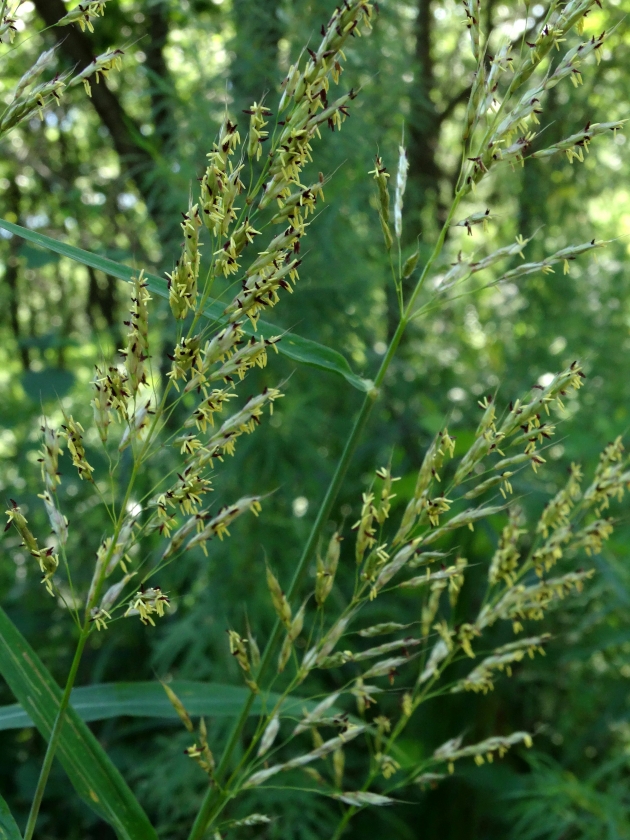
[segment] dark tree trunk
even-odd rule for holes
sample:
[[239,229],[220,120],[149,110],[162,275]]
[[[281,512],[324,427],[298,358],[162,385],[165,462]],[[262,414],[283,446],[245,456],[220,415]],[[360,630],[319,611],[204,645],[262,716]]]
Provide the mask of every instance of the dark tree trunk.
[[408,236],[414,240],[420,231],[420,220],[425,207],[430,204],[435,206],[438,219],[444,216],[444,209],[439,199],[439,186],[442,173],[436,161],[436,156],[441,120],[432,100],[432,94],[435,84],[432,50],[433,28],[433,11],[432,0],[418,0],[418,11],[416,22],[415,74],[408,129],[409,179],[408,214]]
[[151,88],[152,115],[156,134],[164,150],[172,146],[175,135],[175,125],[174,121],[172,87],[169,70],[166,61],[164,50],[168,38],[169,28],[168,8],[166,3],[158,3],[150,7],[147,13],[148,21],[148,34],[149,38],[146,50],[147,57],[145,67],[148,71]]
[[[23,241],[20,237],[12,236],[9,242],[9,253],[5,268],[5,279],[8,290],[8,308],[9,324],[19,351],[20,358],[24,369],[28,370],[30,366],[30,359],[28,347],[19,344],[21,339],[18,315],[19,304],[18,281],[18,273],[19,269],[18,254],[19,248]],[[21,196],[19,188],[15,180],[11,178],[9,182],[9,187],[5,193],[7,209],[14,214],[16,219],[20,221],[20,214]]]
[[[114,147],[119,157],[123,173],[134,182],[160,232],[170,234],[173,224],[167,203],[162,200],[166,186],[150,176],[154,164],[154,157],[151,152],[148,138],[142,138],[139,127],[123,107],[116,96],[102,78],[98,84],[93,84],[91,102],[109,133]],[[92,44],[89,37],[75,25],[55,30],[61,52],[81,71],[94,59]],[[148,47],[148,56],[152,63],[152,68],[163,80],[167,71],[162,52],[165,37],[164,28],[167,24],[163,11],[158,7],[150,12],[150,27],[156,34],[158,44]],[[33,0],[38,13],[48,27],[52,26],[68,11],[62,0]],[[161,84],[157,97],[161,114],[167,108]],[[164,140],[164,133],[156,131],[153,142]]]

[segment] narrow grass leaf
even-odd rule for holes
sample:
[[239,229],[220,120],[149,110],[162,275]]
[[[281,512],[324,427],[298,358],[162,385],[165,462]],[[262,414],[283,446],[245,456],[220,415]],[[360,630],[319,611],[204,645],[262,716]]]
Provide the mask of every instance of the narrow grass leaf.
[[[147,718],[177,719],[177,714],[159,682],[139,682],[135,683],[114,683],[98,684],[75,688],[71,696],[71,704],[74,711],[83,721],[88,722],[124,716]],[[227,718],[236,716],[249,696],[249,689],[239,686],[191,681],[175,681],[169,684],[183,703],[191,716],[205,716],[215,718]],[[0,707],[0,730],[30,727],[34,722],[20,703]],[[303,709],[311,710],[317,703],[289,695],[283,703],[283,714],[301,715]],[[281,699],[279,694],[271,693],[264,696],[256,696],[249,715],[259,715],[264,708],[270,709]]]

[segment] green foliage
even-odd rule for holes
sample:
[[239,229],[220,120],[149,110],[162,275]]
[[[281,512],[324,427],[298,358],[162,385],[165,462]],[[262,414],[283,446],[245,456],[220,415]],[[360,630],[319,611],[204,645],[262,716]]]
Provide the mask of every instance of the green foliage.
[[[266,493],[264,527],[241,519],[226,544],[214,541],[209,559],[192,551],[159,574],[163,591],[185,593],[161,627],[146,632],[128,620],[90,638],[78,677],[82,686],[167,676],[180,680],[231,681],[240,692],[238,667],[226,648],[225,627],[250,625],[263,641],[273,632],[263,572],[266,557],[281,581],[289,580],[360,400],[345,361],[372,380],[397,321],[397,303],[379,221],[376,192],[368,176],[377,149],[394,175],[403,124],[410,160],[401,261],[418,249],[424,266],[452,198],[460,156],[459,138],[473,67],[461,7],[447,1],[385,2],[374,35],[349,49],[343,89],[362,88],[342,129],[323,143],[304,183],[325,172],[327,202],[309,229],[300,289],[274,312],[272,334],[288,331],[316,342],[315,355],[324,346],[342,354],[326,361],[324,369],[344,368],[346,380],[309,370],[290,352],[247,381],[252,393],[289,381],[269,428],[260,428],[222,471],[221,505],[247,492]],[[354,562],[350,527],[361,514],[358,489],[368,491],[376,464],[391,464],[398,481],[391,516],[399,517],[413,496],[418,464],[447,419],[461,456],[473,442],[483,396],[497,393],[500,404],[582,357],[588,385],[569,400],[539,476],[522,469],[511,482],[530,523],[565,482],[567,465],[576,460],[591,470],[603,445],[626,431],[628,420],[628,165],[623,134],[608,138],[596,138],[583,165],[560,157],[531,160],[482,183],[474,200],[465,199],[456,220],[491,208],[490,229],[451,227],[435,269],[436,281],[461,258],[479,260],[520,235],[530,237],[525,260],[538,261],[574,242],[613,239],[597,257],[571,261],[569,275],[526,275],[495,286],[492,272],[475,274],[463,294],[431,304],[432,284],[419,300],[426,317],[409,325],[327,526],[326,536],[345,528],[339,577],[329,602],[341,610]],[[123,68],[105,82],[124,112],[93,110],[78,86],[40,120],[25,122],[4,138],[1,171],[5,219],[73,246],[158,275],[172,270],[181,237],[177,222],[224,116],[261,98],[275,109],[276,83],[331,14],[330,3],[154,3],[126,0],[109,4],[90,38],[90,56],[120,45],[127,50]],[[419,823],[426,837],[626,837],[628,628],[627,523],[622,516],[604,554],[591,559],[598,575],[573,604],[549,616],[547,656],[520,668],[485,697],[452,694],[429,702],[399,740],[401,764],[423,760],[437,745],[466,729],[467,743],[519,729],[540,732],[535,745],[553,758],[508,758],[432,788],[414,789],[414,804],[380,808],[350,826],[347,836],[416,836]],[[87,426],[92,368],[122,344],[119,324],[128,305],[110,275],[41,251],[16,236],[2,240],[3,283],[0,470],[4,494],[25,504],[34,533],[47,534],[36,461],[42,407],[62,422],[59,404]],[[184,837],[205,791],[204,778],[183,751],[191,742],[167,723],[122,717],[95,724],[94,732],[143,804],[160,836]],[[627,110],[628,38],[623,24],[610,34],[601,63],[583,72],[584,87],[553,87],[533,152],[559,142],[587,123],[624,119]],[[61,599],[44,602],[36,567],[10,531],[4,536],[0,584],[7,609],[59,683],[65,680],[72,659],[71,618]],[[253,791],[246,803],[234,802],[220,830],[230,837],[331,837],[343,805],[296,791]],[[77,587],[88,589],[94,553],[109,528],[64,455],[61,503],[77,510],[68,545]],[[42,743],[30,728],[3,733],[0,787],[23,825],[42,761]],[[96,839],[102,830],[70,791],[61,770],[53,768],[38,835]],[[486,582],[480,568],[494,550],[503,521],[498,515],[446,544],[469,559],[470,572],[457,606],[463,617],[477,608]],[[506,32],[523,55],[543,13],[529,6],[525,36],[513,23],[521,11],[491,4],[481,12],[494,56]],[[2,57],[5,95],[55,34],[51,31]],[[417,622],[422,606],[409,590],[392,611],[378,597],[372,606],[374,621]],[[139,498],[178,465],[176,454],[165,448],[139,478]],[[162,359],[176,336],[157,300],[150,338]],[[586,33],[596,35],[624,18],[627,3],[592,10]],[[368,753],[348,754],[345,771],[348,786],[360,787]],[[228,822],[268,808],[276,819],[269,825],[229,830]],[[219,715],[208,720],[208,740],[218,754],[230,732]],[[323,695],[344,687],[336,670],[325,670],[316,689]],[[38,25],[54,4],[43,1],[23,12],[27,25]],[[77,60],[60,44],[50,73],[75,67]],[[396,683],[378,710],[397,707]],[[216,283],[216,297],[229,301],[228,283]],[[186,415],[177,405],[172,414],[173,429]],[[120,491],[132,463],[123,456]],[[521,264],[514,254],[500,272]],[[500,632],[491,645],[509,642]]]

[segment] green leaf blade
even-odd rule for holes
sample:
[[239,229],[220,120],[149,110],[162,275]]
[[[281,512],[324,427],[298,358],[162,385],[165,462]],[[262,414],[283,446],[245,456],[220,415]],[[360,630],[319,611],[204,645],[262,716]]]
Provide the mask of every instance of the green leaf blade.
[[[340,352],[287,331],[278,345],[279,352],[296,362],[337,374],[359,391],[369,392],[373,382],[362,378],[353,372],[347,360]],[[31,243],[122,280],[128,281],[138,274],[139,270],[91,252],[60,242],[55,239],[0,218],[0,228],[24,239]],[[154,294],[163,298],[168,298],[168,290],[166,280],[158,276],[145,272],[149,290]],[[260,321],[255,331],[247,321],[243,326],[244,332],[250,335],[261,334],[265,339],[283,332],[270,324]],[[216,300],[211,300],[206,304],[203,315],[220,323],[224,321],[224,304]]]
[[5,800],[0,795],[0,840],[22,840],[22,837],[15,821]]
[[[121,840],[157,840],[157,835],[143,810],[120,774],[89,729],[71,707],[67,709],[57,752],[57,756],[79,796],[103,819],[112,826]],[[34,651],[3,610],[0,608],[0,672],[22,707],[44,738],[49,739],[61,697],[61,691]]]
[[[89,722],[114,718],[121,716],[178,720],[178,716],[159,682],[137,682],[133,683],[108,683],[91,685],[75,688],[71,696],[71,705],[75,713],[85,722]],[[170,685],[193,717],[202,716],[217,718],[228,718],[236,716],[249,697],[251,691],[243,686],[180,680],[174,680]],[[32,726],[34,722],[21,704],[0,707],[0,730],[22,728]],[[270,708],[280,700],[281,694],[269,693],[262,697],[257,695],[250,711],[250,715],[258,715],[266,708]],[[316,704],[298,697],[288,696],[283,705],[284,712],[290,711],[299,716],[303,707],[310,708]]]

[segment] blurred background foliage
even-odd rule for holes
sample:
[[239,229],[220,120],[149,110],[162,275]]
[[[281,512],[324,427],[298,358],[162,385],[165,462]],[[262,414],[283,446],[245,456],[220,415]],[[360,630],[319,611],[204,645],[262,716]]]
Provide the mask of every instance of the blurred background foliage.
[[[479,289],[432,313],[410,328],[338,502],[336,519],[348,532],[375,467],[392,460],[402,506],[423,452],[446,418],[462,442],[468,440],[479,418],[478,399],[496,391],[502,405],[575,358],[585,361],[588,385],[572,400],[540,474],[519,473],[514,490],[531,519],[561,484],[571,460],[592,467],[602,446],[629,427],[630,275],[630,160],[623,134],[595,142],[583,166],[557,156],[490,179],[463,214],[491,208],[489,233],[452,228],[442,270],[462,251],[483,254],[522,235],[535,237],[526,250],[528,260],[594,237],[613,241],[596,258],[572,262],[569,274],[535,275],[519,283]],[[331,12],[330,0],[112,0],[93,34],[68,29],[47,31],[18,50],[4,48],[0,88],[7,93],[43,46],[56,43],[59,68],[85,63],[110,46],[125,48],[124,70],[94,87],[91,101],[75,88],[55,109],[8,135],[0,156],[0,186],[3,217],[92,251],[160,273],[171,269],[179,250],[179,217],[227,107],[234,115],[262,96],[273,110],[283,75]],[[469,741],[524,728],[538,733],[534,752],[478,769],[464,766],[438,789],[411,792],[409,804],[357,818],[348,838],[394,836],[403,840],[630,838],[630,529],[623,505],[606,556],[592,558],[599,574],[583,595],[552,615],[548,656],[526,665],[486,697],[466,695],[428,704],[401,744],[415,756],[464,731]],[[342,85],[362,89],[341,132],[323,138],[312,169],[329,177],[324,208],[309,228],[301,282],[295,295],[273,312],[277,324],[341,350],[365,376],[373,375],[394,322],[391,277],[381,238],[370,171],[377,149],[393,172],[403,131],[411,163],[406,205],[405,252],[429,250],[452,192],[470,73],[463,14],[455,0],[383,0],[373,36],[351,47]],[[216,480],[218,503],[249,492],[271,492],[260,520],[239,521],[231,539],[213,547],[210,558],[190,555],[165,571],[161,587],[175,595],[173,613],[156,629],[122,621],[92,638],[79,683],[149,679],[170,674],[185,679],[241,682],[227,650],[225,628],[247,618],[261,641],[272,624],[261,572],[265,554],[288,580],[360,398],[342,379],[295,365],[278,355],[250,387],[287,380],[286,395],[272,419],[242,444]],[[127,296],[124,284],[0,232],[0,487],[4,498],[18,498],[43,533],[37,451],[41,409],[61,418],[59,402],[78,419],[87,413],[93,364],[119,346]],[[120,718],[93,726],[165,838],[181,838],[204,787],[204,778],[182,752],[187,741],[176,726]],[[582,88],[554,87],[540,142],[549,145],[591,122],[625,118],[630,100],[630,1],[611,0],[589,17],[588,33],[620,24],[606,44],[602,63],[585,70]],[[64,607],[43,597],[36,571],[11,531],[1,544],[0,589],[4,606],[59,680],[64,679],[73,649],[72,626]],[[31,729],[0,733],[0,787],[17,815],[26,815],[43,753],[42,739]],[[271,791],[263,808],[279,819],[251,837],[314,840],[329,836],[337,815],[328,802]],[[112,838],[72,794],[58,767],[46,795],[40,838]],[[70,556],[86,580],[106,523],[66,465],[62,491],[72,505]],[[492,50],[505,35],[517,41],[543,12],[543,5],[483,1]],[[62,0],[26,0],[18,13],[27,27],[50,25],[65,11]],[[461,549],[472,564],[487,561],[503,521],[498,516],[495,529],[478,527]],[[164,308],[154,302],[154,348],[171,342]],[[398,621],[413,620],[419,607],[411,597],[400,601]],[[210,721],[211,744],[221,745],[225,724]],[[256,792],[235,816],[263,807]],[[463,594],[472,610],[478,596],[473,579]],[[154,470],[170,469],[166,450]],[[335,675],[325,673],[324,688],[331,691]],[[362,760],[345,770],[352,780]]]

